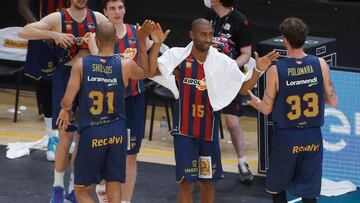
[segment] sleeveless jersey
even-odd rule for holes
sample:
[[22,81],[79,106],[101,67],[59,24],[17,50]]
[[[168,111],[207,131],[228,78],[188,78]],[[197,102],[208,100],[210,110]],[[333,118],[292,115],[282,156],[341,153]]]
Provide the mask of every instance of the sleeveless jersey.
[[319,59],[315,56],[309,55],[300,59],[290,58],[285,58],[281,59],[276,62],[279,80],[279,91],[275,101],[272,117],[276,127],[281,128],[301,128],[322,126],[324,119],[324,97],[323,78]]
[[[125,23],[126,29],[126,33],[125,35],[122,39],[118,39],[118,41],[115,45],[114,49],[114,53],[119,57],[123,58],[124,59],[131,59],[136,62],[137,62],[138,52],[138,41],[136,33],[136,29],[134,25],[126,24]],[[143,82],[143,80],[137,80],[129,79],[127,88],[125,94],[126,97],[134,96],[138,95],[144,91],[145,90]]]
[[84,39],[88,36],[86,34],[90,32],[93,33],[96,31],[96,18],[94,12],[88,9],[87,10],[85,19],[80,23],[77,22],[72,18],[67,9],[63,9],[61,12],[62,26],[62,32],[65,33],[72,34],[76,37],[74,39],[75,44],[70,47],[66,49],[61,49],[59,53],[57,54],[59,63],[65,63],[69,61],[76,56],[81,49],[88,49],[88,44],[87,44]]
[[97,126],[109,123],[114,121],[127,119],[125,117],[125,108],[124,91],[125,89],[122,77],[122,71],[121,60],[114,56],[104,57],[91,55],[83,57],[83,68],[82,85],[79,94],[79,126],[80,132],[85,128],[91,126]]
[[219,134],[219,112],[214,112],[211,107],[206,86],[205,75],[203,65],[198,62],[191,54],[190,56],[179,65],[178,69],[180,73],[177,77],[180,93],[180,97],[176,101],[174,109],[175,112],[174,117],[174,129],[173,133],[208,141],[218,140]]

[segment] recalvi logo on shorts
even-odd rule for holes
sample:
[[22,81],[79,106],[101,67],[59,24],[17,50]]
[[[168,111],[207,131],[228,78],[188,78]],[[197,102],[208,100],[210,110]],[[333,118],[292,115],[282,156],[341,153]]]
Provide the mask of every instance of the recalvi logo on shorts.
[[292,153],[294,154],[304,152],[312,152],[319,151],[320,147],[320,145],[318,144],[310,144],[312,145],[297,146],[293,146]]
[[122,135],[121,137],[117,136],[113,136],[113,137],[101,139],[92,139],[92,148],[105,146],[107,145],[118,144],[122,144],[123,140],[123,139]]

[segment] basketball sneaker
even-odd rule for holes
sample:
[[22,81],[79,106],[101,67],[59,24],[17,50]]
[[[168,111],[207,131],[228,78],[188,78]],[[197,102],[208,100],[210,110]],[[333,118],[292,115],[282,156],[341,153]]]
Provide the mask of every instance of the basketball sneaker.
[[59,141],[59,138],[56,136],[49,136],[47,149],[46,156],[46,157],[48,161],[54,161],[55,159],[55,155],[56,147]]
[[78,203],[76,198],[74,190],[72,190],[70,194],[69,192],[66,196],[66,199],[72,202],[73,203]]
[[63,187],[55,186],[57,187],[53,187],[51,195],[51,199],[50,203],[64,203],[64,196],[65,192]]
[[97,184],[96,187],[96,192],[99,202],[100,203],[108,203],[108,200],[105,188],[105,185],[101,185]]
[[253,179],[253,175],[249,168],[248,164],[246,163],[241,163],[237,165],[239,166],[238,167],[240,175],[240,181],[243,183],[248,184],[252,183]]

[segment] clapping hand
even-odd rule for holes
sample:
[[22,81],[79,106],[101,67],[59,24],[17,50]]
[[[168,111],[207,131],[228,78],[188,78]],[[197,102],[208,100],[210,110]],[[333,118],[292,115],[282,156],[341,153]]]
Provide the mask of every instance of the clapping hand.
[[155,28],[151,33],[151,37],[154,43],[163,43],[166,39],[168,35],[170,32],[170,30],[169,29],[164,32],[162,29],[161,25],[158,23],[156,23],[154,28]]
[[279,57],[279,53],[273,50],[264,56],[260,58],[257,52],[253,53],[255,54],[256,67],[261,71],[266,71],[269,67],[270,66],[272,61],[276,60]]

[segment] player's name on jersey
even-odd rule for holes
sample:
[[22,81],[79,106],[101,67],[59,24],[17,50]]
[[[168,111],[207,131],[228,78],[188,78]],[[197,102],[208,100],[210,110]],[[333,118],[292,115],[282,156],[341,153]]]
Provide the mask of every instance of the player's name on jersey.
[[112,66],[104,66],[101,64],[93,64],[92,67],[92,71],[95,72],[99,72],[107,74],[112,74]]
[[295,86],[304,85],[308,85],[308,87],[314,86],[318,84],[318,79],[317,77],[313,77],[315,78],[300,80],[294,81],[290,81],[286,80],[286,86]]
[[300,67],[292,68],[288,68],[288,76],[296,76],[308,74],[314,73],[314,71],[312,65],[306,65],[308,66]]
[[297,146],[293,146],[293,154],[299,153],[302,152],[312,152],[319,151],[320,147],[320,145],[318,144],[310,144],[312,145]]

